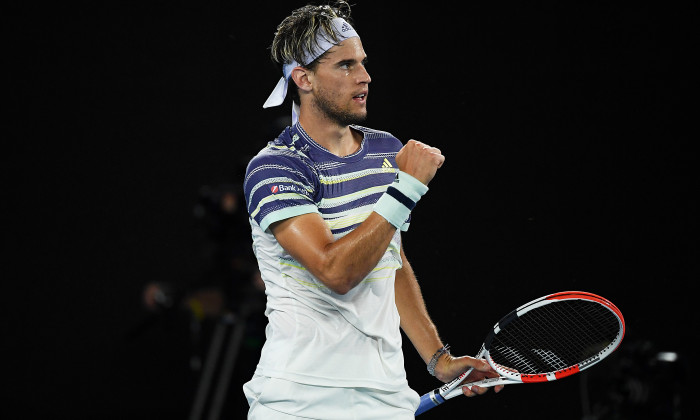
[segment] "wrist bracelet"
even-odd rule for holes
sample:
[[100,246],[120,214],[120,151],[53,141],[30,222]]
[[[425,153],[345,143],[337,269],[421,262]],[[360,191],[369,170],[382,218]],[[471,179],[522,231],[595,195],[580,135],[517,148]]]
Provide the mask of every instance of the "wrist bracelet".
[[445,344],[442,348],[435,352],[427,366],[427,369],[429,373],[433,376],[435,376],[435,368],[439,359],[442,355],[446,353],[446,354],[450,355],[450,348],[449,344]]
[[399,171],[395,180],[387,189],[383,196],[378,200],[373,209],[374,211],[382,216],[394,226],[400,229],[409,217],[411,211],[415,206],[417,202],[427,191],[428,187],[409,174]]

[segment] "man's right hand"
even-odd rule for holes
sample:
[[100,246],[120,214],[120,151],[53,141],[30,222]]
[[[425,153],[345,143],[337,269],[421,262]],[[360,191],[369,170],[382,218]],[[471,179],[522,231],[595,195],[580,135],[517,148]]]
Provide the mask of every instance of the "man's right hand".
[[437,170],[443,165],[445,159],[440,150],[418,141],[414,140],[409,140],[405,146],[400,150],[396,156],[397,163],[400,170],[414,177],[426,185],[432,180],[435,175]]

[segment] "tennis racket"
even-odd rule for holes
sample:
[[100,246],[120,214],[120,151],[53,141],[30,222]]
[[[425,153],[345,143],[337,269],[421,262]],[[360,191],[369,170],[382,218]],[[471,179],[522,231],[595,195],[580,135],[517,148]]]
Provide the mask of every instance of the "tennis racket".
[[617,349],[623,338],[625,330],[624,319],[621,312],[613,303],[602,297],[591,293],[576,291],[566,291],[545,296],[521,306],[501,319],[488,334],[477,356],[485,359],[500,376],[466,384],[460,384],[473,369],[468,370],[452,381],[423,395],[416,416],[443,403],[447,400],[462,394],[462,386],[473,386],[488,387],[504,384],[532,383],[558,380],[589,368],[599,362]]

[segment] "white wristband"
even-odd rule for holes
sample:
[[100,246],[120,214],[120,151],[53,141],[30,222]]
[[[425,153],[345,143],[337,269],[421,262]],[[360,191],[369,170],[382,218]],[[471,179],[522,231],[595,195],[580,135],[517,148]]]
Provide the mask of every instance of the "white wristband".
[[397,228],[401,227],[409,217],[410,213],[415,206],[418,200],[428,191],[428,187],[417,179],[406,173],[399,171],[395,180],[387,189],[384,195],[378,200],[373,209],[377,213],[379,214]]

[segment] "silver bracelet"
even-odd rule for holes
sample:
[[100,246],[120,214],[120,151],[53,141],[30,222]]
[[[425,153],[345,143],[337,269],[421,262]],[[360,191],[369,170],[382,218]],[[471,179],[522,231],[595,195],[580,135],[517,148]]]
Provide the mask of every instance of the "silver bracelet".
[[446,354],[450,355],[450,348],[449,344],[445,344],[442,348],[435,352],[427,366],[428,372],[433,376],[435,376],[435,368],[439,359],[442,355],[446,353]]

